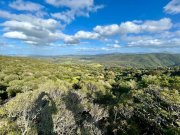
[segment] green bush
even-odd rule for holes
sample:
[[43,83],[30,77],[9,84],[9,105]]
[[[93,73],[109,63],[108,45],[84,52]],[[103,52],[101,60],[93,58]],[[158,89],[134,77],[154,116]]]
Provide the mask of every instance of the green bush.
[[21,135],[21,131],[16,123],[7,119],[1,119],[0,122],[1,123],[0,128],[0,135]]
[[11,86],[13,87],[8,87],[7,90],[8,96],[11,97],[15,97],[17,93],[21,93],[22,91],[22,87],[18,86]]
[[14,80],[19,80],[19,79],[18,75],[10,74],[12,75],[9,75],[4,78],[4,82],[7,83],[8,83]]

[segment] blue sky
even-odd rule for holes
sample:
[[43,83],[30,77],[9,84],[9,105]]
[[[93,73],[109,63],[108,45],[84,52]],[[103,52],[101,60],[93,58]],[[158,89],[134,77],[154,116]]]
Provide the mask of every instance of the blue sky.
[[124,53],[144,53],[161,52],[180,53],[180,0],[103,0],[0,0],[0,55],[59,55],[76,54],[80,55],[89,54]]

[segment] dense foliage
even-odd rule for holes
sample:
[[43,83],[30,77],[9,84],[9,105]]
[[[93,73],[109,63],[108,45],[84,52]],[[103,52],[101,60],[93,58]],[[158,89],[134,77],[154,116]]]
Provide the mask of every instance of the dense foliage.
[[143,134],[172,135],[180,135],[180,130],[180,67],[162,68],[151,69],[143,68],[125,68],[106,66],[91,63],[81,64],[60,64],[50,61],[46,61],[27,58],[7,57],[0,57],[0,134],[3,135],[26,135],[59,135],[63,134],[72,135],[78,134],[87,135],[94,135],[92,134],[103,135],[139,135]]

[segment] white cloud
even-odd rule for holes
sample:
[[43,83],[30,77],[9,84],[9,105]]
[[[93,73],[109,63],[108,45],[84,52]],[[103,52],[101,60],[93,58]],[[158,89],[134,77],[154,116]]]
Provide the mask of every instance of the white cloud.
[[[25,34],[26,36],[26,38],[22,38],[24,41],[27,40],[32,42],[32,43],[28,42],[25,43],[30,43],[30,44],[34,43],[35,42],[40,45],[45,45],[49,43],[50,42],[52,42],[58,40],[59,36],[57,32],[50,30],[52,29],[44,28],[46,27],[36,25],[36,26],[28,22],[12,21],[6,21],[5,23],[1,24],[2,26],[7,27],[5,28],[9,31],[17,31]],[[19,39],[20,39],[20,38],[16,38]]]
[[[78,32],[74,35],[67,35],[63,33],[62,32],[66,25],[73,21],[76,17],[80,16],[84,16],[88,17],[90,12],[95,12],[99,9],[104,7],[101,5],[96,5],[94,4],[94,0],[59,0],[46,0],[47,3],[57,7],[57,9],[66,7],[68,9],[63,9],[62,12],[54,13],[48,13],[41,10],[46,8],[45,7],[39,4],[28,1],[22,0],[15,0],[9,4],[10,7],[17,10],[20,10],[20,12],[15,14],[8,11],[6,11],[0,10],[0,18],[2,18],[6,20],[4,22],[0,24],[0,27],[3,27],[4,32],[4,37],[18,39],[23,41],[24,43],[36,45],[49,45],[57,41],[64,41],[65,44],[77,44],[79,43],[81,39],[97,39],[99,34],[98,33],[81,31]],[[21,13],[23,12],[21,11],[31,11],[29,12]],[[17,36],[13,35],[17,33]]]
[[126,36],[121,40],[125,41],[128,46],[132,47],[136,46],[137,48],[137,46],[144,47],[175,47],[180,46],[180,35],[178,31],[171,32],[167,31],[164,31],[160,33],[149,34],[137,35],[132,35]]
[[135,40],[131,42],[127,42],[127,46],[132,47],[136,47],[134,46],[139,47],[137,46],[144,47],[157,47],[155,48],[160,47],[175,47],[180,46],[180,40],[179,38],[167,39],[155,39],[155,37],[152,39],[147,40],[143,40],[143,36],[141,40]]
[[57,7],[65,7],[70,8],[67,11],[52,13],[51,14],[52,17],[60,20],[67,24],[68,24],[76,18],[74,17],[82,16],[89,17],[89,13],[91,12],[95,12],[99,9],[103,8],[105,6],[101,5],[94,5],[94,0],[77,0],[79,1],[75,0],[46,0],[47,3]]
[[114,44],[119,44],[119,41],[117,40],[113,41],[116,43]]
[[45,17],[49,17],[49,14],[47,12],[40,10],[35,12],[35,16],[39,17],[43,17],[41,18]]
[[10,38],[19,39],[23,39],[21,40],[27,39],[27,36],[21,32],[16,31],[13,31],[9,32],[5,33],[4,32],[3,37]]
[[46,0],[47,3],[52,5],[55,6],[68,7],[72,9],[75,9],[86,8],[94,5],[94,1],[92,0],[77,0],[79,1],[75,0]]
[[3,18],[11,20],[21,21],[24,22],[28,22],[32,24],[32,25],[39,26],[49,29],[54,30],[58,28],[56,27],[61,27],[61,23],[60,25],[59,22],[55,20],[50,18],[51,19],[47,19],[39,18],[39,17],[28,14],[13,14],[9,12],[1,10],[0,11],[0,17]]
[[[75,34],[71,35],[64,34],[62,31],[64,26],[72,22],[76,17],[81,16],[87,16],[88,18],[90,12],[94,12],[103,6],[94,4],[94,0],[58,0],[46,0],[46,2],[52,5],[59,7],[67,8],[66,11],[55,13],[50,13],[51,16],[43,17],[46,13],[40,10],[44,7],[37,8],[36,6],[32,6],[32,9],[30,10],[28,6],[32,4],[26,1],[18,0],[10,4],[10,6],[18,10],[25,10],[23,8],[27,7],[26,10],[29,11],[33,11],[33,13],[25,14],[14,14],[6,11],[0,10],[0,18],[4,18],[6,20],[0,24],[0,27],[3,27],[4,32],[3,36],[7,38],[11,38],[20,40],[27,44],[34,45],[50,45],[58,43],[66,45],[76,45],[86,41],[83,40],[99,40],[108,44],[104,47],[99,48],[103,50],[115,50],[121,48],[119,40],[121,40],[129,46],[162,46],[166,44],[173,45],[180,45],[180,35],[178,31],[174,32],[169,31],[172,27],[171,19],[167,18],[163,18],[159,20],[148,20],[146,21],[138,20],[123,22],[119,24],[113,24],[102,26],[99,25],[95,27],[90,31],[79,30]],[[16,8],[15,6],[19,2],[20,6]],[[113,41],[117,38],[117,36],[121,37],[116,41]],[[105,40],[109,41],[109,45]],[[94,50],[98,49],[98,48],[94,48]]]
[[111,24],[113,25],[101,26],[96,26],[93,30],[103,36],[111,36],[119,33],[119,26],[116,24]]
[[65,36],[64,40],[65,44],[67,44],[74,45],[79,44],[79,40],[75,38],[72,36]]
[[[25,35],[26,35],[26,38],[22,38],[21,40],[22,40],[26,43],[30,44],[34,44],[37,43],[37,45],[47,45],[52,42],[54,42],[58,40],[64,40],[61,38],[62,36],[61,32],[58,32],[59,27],[60,29],[60,23],[53,19],[44,19],[34,16],[30,15],[18,14],[20,15],[14,14],[12,14],[6,11],[1,11],[0,9],[0,14],[1,18],[4,18],[10,20],[8,21],[3,22],[5,23],[0,24],[0,26],[4,27],[8,32],[16,31]],[[9,36],[9,38],[15,38],[13,35],[13,37]],[[20,39],[18,36],[17,39]]]
[[164,44],[164,42],[162,40],[156,39],[143,40],[143,38],[140,40],[133,41],[128,43],[128,46],[159,46]]
[[57,13],[52,13],[51,16],[64,22],[68,24],[73,20],[75,19],[75,12],[73,10],[69,10],[69,11]]
[[164,7],[164,11],[167,13],[172,14],[176,14],[180,13],[180,0],[172,0]]
[[99,47],[101,48],[97,47],[90,47],[92,48],[88,47],[84,47],[80,48],[77,48],[75,49],[81,52],[94,52],[103,51],[108,52],[117,50],[117,48],[107,47]]
[[[3,18],[10,19],[10,21],[6,21],[0,25],[1,26],[5,27],[7,32],[4,36],[9,38],[13,38],[20,39],[26,43],[28,44],[41,45],[48,45],[53,42],[59,41],[63,41],[67,44],[77,44],[79,43],[79,39],[69,35],[63,34],[62,32],[58,31],[59,27],[59,23],[56,20],[52,19],[44,19],[40,18],[30,15],[24,16],[26,15],[20,14],[21,15],[12,14],[8,12],[4,11],[0,11],[0,14]],[[7,36],[8,31],[9,32],[11,33],[13,31],[17,31],[15,32],[21,33],[21,37],[22,36],[22,32],[25,36],[22,38],[21,39],[20,34],[17,35],[19,36],[12,36],[8,34]],[[25,37],[26,35],[26,39]]]
[[118,48],[122,47],[118,44],[114,43],[115,44],[107,44],[107,47],[114,48]]
[[16,10],[31,11],[38,11],[42,9],[44,7],[42,5],[35,3],[27,1],[19,0],[17,0],[9,4],[10,7],[16,9]]
[[74,37],[78,39],[98,39],[99,38],[99,34],[98,33],[88,32],[82,31],[78,31],[75,35]]
[[153,20],[152,20],[141,22],[143,21],[134,21],[130,22],[130,21],[123,23],[120,24],[120,28],[119,29],[120,33],[124,33],[128,34],[129,33],[133,33],[138,34],[136,33],[151,32],[159,32],[163,31],[168,30],[172,27],[172,24],[171,19],[167,18],[164,18],[157,21]]
[[171,19],[167,18],[164,18],[157,21],[152,20],[148,21],[143,21],[145,22],[139,21],[140,22],[136,21],[129,22],[131,21],[124,22],[119,25],[115,24],[104,26],[96,26],[93,30],[103,36],[111,36],[119,34],[119,35],[130,34],[135,34],[149,32],[149,33],[154,32],[156,33],[161,32],[167,30],[169,30],[172,26],[172,24]]
[[127,21],[129,22],[122,23],[120,24],[119,29],[119,33],[123,34],[132,33],[137,33],[141,32],[141,26],[137,24],[136,24],[133,22]]
[[28,44],[37,45],[39,43],[32,41],[23,41]]
[[172,24],[171,19],[167,18],[163,18],[163,19],[158,20],[160,21],[145,21],[144,24],[143,23],[141,27],[142,31],[151,32],[159,32],[163,31],[168,30],[172,27]]
[[1,24],[1,26],[3,26],[13,28],[20,28],[31,29],[36,27],[30,23],[26,22],[12,21],[7,21]]

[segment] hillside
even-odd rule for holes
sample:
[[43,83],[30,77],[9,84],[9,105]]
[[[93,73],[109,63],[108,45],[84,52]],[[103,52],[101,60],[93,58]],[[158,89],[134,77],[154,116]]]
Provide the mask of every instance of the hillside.
[[127,54],[122,55],[117,54],[113,55],[105,55],[94,57],[94,61],[107,65],[111,64],[116,66],[131,67],[154,67],[173,66],[180,65],[180,54],[131,54],[127,55]]
[[153,68],[158,67],[177,66],[180,65],[180,54],[172,54],[158,53],[156,54],[112,54],[100,55],[82,56],[65,56],[47,57],[43,57],[37,56],[34,58],[39,58],[46,59],[50,60],[56,63],[63,63],[68,64],[75,63],[79,64],[86,63],[99,63],[106,66],[110,66],[129,67],[136,67],[138,68],[149,67]]
[[[0,135],[85,135],[141,135],[145,134],[149,135],[153,134],[162,135],[180,135],[180,129],[180,67],[162,68],[157,68],[153,69],[147,68],[142,69],[132,68],[106,67],[100,64],[93,63],[83,64],[61,64],[50,61],[19,57],[0,57]],[[106,56],[97,56],[105,60]]]

